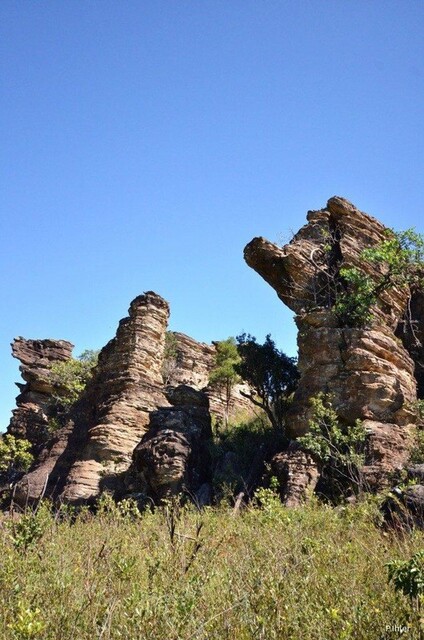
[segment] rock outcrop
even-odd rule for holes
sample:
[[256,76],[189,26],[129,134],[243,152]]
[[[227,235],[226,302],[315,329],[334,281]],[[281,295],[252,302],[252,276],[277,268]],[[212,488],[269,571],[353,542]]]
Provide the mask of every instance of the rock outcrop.
[[166,390],[167,399],[173,406],[159,409],[151,413],[148,430],[133,452],[133,464],[129,474],[134,485],[153,497],[156,501],[188,489],[194,493],[209,477],[208,442],[212,436],[208,397],[204,393],[184,385],[177,387],[171,387]]
[[[173,332],[175,339],[175,356],[172,364],[167,373],[167,383],[174,386],[181,385],[188,385],[198,390],[204,390],[209,399],[211,413],[219,419],[223,418],[225,411],[224,407],[225,403],[223,394],[215,387],[209,384],[209,375],[215,364],[216,344],[199,343],[183,333]],[[231,392],[231,400],[229,410],[229,419],[236,419],[242,416],[248,417],[253,415],[252,403],[241,394],[250,392],[246,384],[235,384]]]
[[63,340],[34,340],[17,337],[12,344],[12,355],[21,362],[20,371],[25,384],[17,384],[21,392],[17,399],[17,408],[13,410],[11,421],[8,428],[8,433],[18,438],[24,438],[31,442],[34,453],[38,453],[41,445],[45,442],[49,432],[49,421],[53,415],[52,398],[57,390],[52,381],[50,368],[52,364],[65,361],[72,357],[73,344]]
[[308,213],[308,223],[297,233],[289,244],[281,248],[261,238],[254,238],[245,249],[245,259],[276,291],[280,299],[295,312],[298,329],[299,365],[301,376],[288,421],[291,435],[295,437],[304,434],[308,429],[311,413],[310,398],[321,392],[332,396],[332,404],[342,424],[349,425],[360,419],[368,431],[367,456],[364,472],[366,481],[373,490],[385,485],[392,471],[406,462],[410,446],[410,431],[415,419],[413,407],[416,397],[416,381],[414,377],[414,363],[395,332],[403,316],[410,292],[407,287],[395,287],[384,290],[373,309],[374,321],[369,328],[352,328],[341,325],[332,309],[341,266],[366,268],[370,277],[377,278],[382,268],[380,264],[361,263],[361,252],[380,243],[387,238],[383,225],[342,198],[334,197],[329,200],[325,209]]
[[320,473],[317,463],[310,454],[302,450],[296,442],[292,441],[287,450],[274,456],[271,462],[271,472],[277,479],[281,488],[281,497],[284,504],[289,507],[293,507],[303,503],[312,495],[318,482]]
[[71,410],[65,427],[58,432],[42,452],[34,467],[17,486],[16,496],[20,502],[35,501],[42,493],[73,503],[90,501],[97,498],[103,486],[116,490],[122,477],[130,465],[132,452],[146,431],[150,418],[150,413],[160,406],[169,404],[163,392],[161,369],[166,328],[169,314],[168,303],[152,291],[134,299],[129,310],[129,316],[120,321],[116,336],[101,351],[93,376],[81,398]]

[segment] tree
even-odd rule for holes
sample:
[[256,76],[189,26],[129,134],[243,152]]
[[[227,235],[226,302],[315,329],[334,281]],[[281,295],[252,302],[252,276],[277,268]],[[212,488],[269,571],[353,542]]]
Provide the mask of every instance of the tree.
[[209,383],[214,387],[218,388],[223,396],[224,404],[224,421],[226,428],[228,425],[229,413],[231,401],[231,396],[234,385],[240,381],[240,377],[237,371],[237,366],[240,362],[240,357],[238,351],[236,341],[232,336],[227,339],[216,343],[215,364],[209,375]]
[[163,379],[165,385],[169,384],[178,365],[178,359],[179,355],[178,348],[178,341],[173,331],[167,331],[165,335],[165,340],[163,361],[161,371]]
[[248,393],[242,392],[251,402],[265,411],[274,428],[279,429],[283,428],[283,420],[289,397],[294,391],[297,385],[299,375],[294,358],[289,357],[277,348],[269,333],[263,344],[257,343],[256,338],[248,334],[241,334],[237,339],[237,350],[240,357],[240,361],[236,368],[241,377],[253,388],[254,392]]
[[97,362],[99,352],[92,350],[85,350],[82,354],[75,359],[71,358],[67,360],[53,363],[50,367],[50,373],[49,378],[55,388],[56,392],[54,398],[57,404],[67,408],[76,402],[85,388],[87,383],[91,378],[93,369]]
[[362,474],[361,469],[365,460],[364,451],[366,436],[366,431],[359,419],[352,425],[342,424],[332,404],[332,395],[320,393],[309,400],[314,413],[309,423],[309,431],[296,439],[306,451],[310,452],[321,467],[321,476],[328,486],[329,496],[336,500],[347,490],[358,492],[362,491]]

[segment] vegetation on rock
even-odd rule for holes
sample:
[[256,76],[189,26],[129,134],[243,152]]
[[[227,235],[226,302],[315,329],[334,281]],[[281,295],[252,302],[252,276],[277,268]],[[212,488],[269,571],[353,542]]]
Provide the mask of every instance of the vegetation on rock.
[[57,362],[53,363],[50,367],[50,379],[55,389],[55,393],[53,397],[56,403],[60,405],[64,408],[68,408],[77,401],[87,384],[92,375],[92,371],[97,362],[99,351],[91,350],[87,350],[75,359],[71,358],[65,361]]
[[346,492],[354,490],[357,494],[362,488],[361,468],[364,463],[364,449],[366,434],[364,428],[358,419],[354,425],[342,425],[336,412],[333,408],[330,396],[321,393],[309,400],[313,409],[313,416],[309,423],[309,431],[303,436],[296,438],[302,447],[313,455],[320,464],[322,483],[326,483],[327,493],[333,498],[338,498]]
[[373,309],[383,292],[396,287],[410,287],[422,281],[422,275],[420,271],[424,263],[424,238],[412,229],[401,232],[397,232],[387,229],[386,233],[387,239],[375,246],[363,250],[360,255],[361,268],[342,265],[336,277],[339,282],[333,307],[333,311],[343,326],[364,327],[370,323],[374,316]]

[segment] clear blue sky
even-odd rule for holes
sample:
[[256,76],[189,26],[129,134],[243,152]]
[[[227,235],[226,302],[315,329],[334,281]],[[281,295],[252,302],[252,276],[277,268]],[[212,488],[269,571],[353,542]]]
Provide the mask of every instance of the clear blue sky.
[[243,261],[242,248],[253,236],[262,235],[273,241],[284,241],[305,222],[306,210],[321,208],[332,195],[342,195],[395,229],[414,227],[424,232],[421,208],[423,200],[424,4],[421,0],[166,0],[3,0],[0,4],[1,142],[0,297],[2,304],[0,328],[0,430],[7,426],[19,378],[17,362],[11,358],[9,344],[15,336],[64,338],[76,343],[76,352],[105,345],[134,297],[151,288],[171,302],[171,327],[205,342],[248,330],[262,340],[268,331],[288,354],[296,354],[295,331],[291,316],[273,292]]

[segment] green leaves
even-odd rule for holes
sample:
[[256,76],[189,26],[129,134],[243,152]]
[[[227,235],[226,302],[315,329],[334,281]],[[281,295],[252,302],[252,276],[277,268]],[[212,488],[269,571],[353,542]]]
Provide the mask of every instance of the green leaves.
[[24,439],[16,438],[13,435],[7,434],[0,438],[0,473],[4,473],[8,474],[12,471],[24,472],[28,470],[33,461],[33,457],[30,452],[31,444],[28,440]]
[[415,553],[409,560],[403,561],[398,560],[387,563],[386,565],[388,572],[388,582],[393,584],[396,591],[400,591],[404,595],[412,600],[424,596],[424,551],[422,550]]
[[294,358],[289,357],[277,348],[269,333],[263,344],[257,343],[256,338],[248,334],[237,335],[237,344],[238,352],[241,358],[240,362],[236,367],[241,376],[256,392],[257,398],[250,396],[250,400],[264,409],[275,428],[281,428],[288,398],[296,388],[299,376]]
[[77,359],[71,358],[65,361],[53,363],[50,368],[50,380],[56,389],[55,400],[65,407],[69,407],[77,401],[85,387],[92,374],[92,370],[97,363],[98,351],[86,350]]
[[376,246],[362,250],[360,257],[364,268],[342,266],[338,274],[342,288],[336,297],[333,310],[338,317],[342,325],[352,327],[363,327],[369,324],[373,318],[372,307],[377,304],[378,300],[382,293],[395,287],[406,287],[423,279],[420,271],[424,266],[424,237],[410,229],[402,232],[386,231],[387,239]]
[[309,432],[297,439],[301,446],[308,451],[321,463],[323,474],[335,473],[339,478],[341,484],[359,484],[360,468],[364,462],[364,457],[363,453],[366,435],[365,429],[358,419],[354,425],[342,425],[336,412],[332,407],[331,398],[328,394],[321,393],[311,398],[310,402],[313,409],[313,416],[309,423]]

